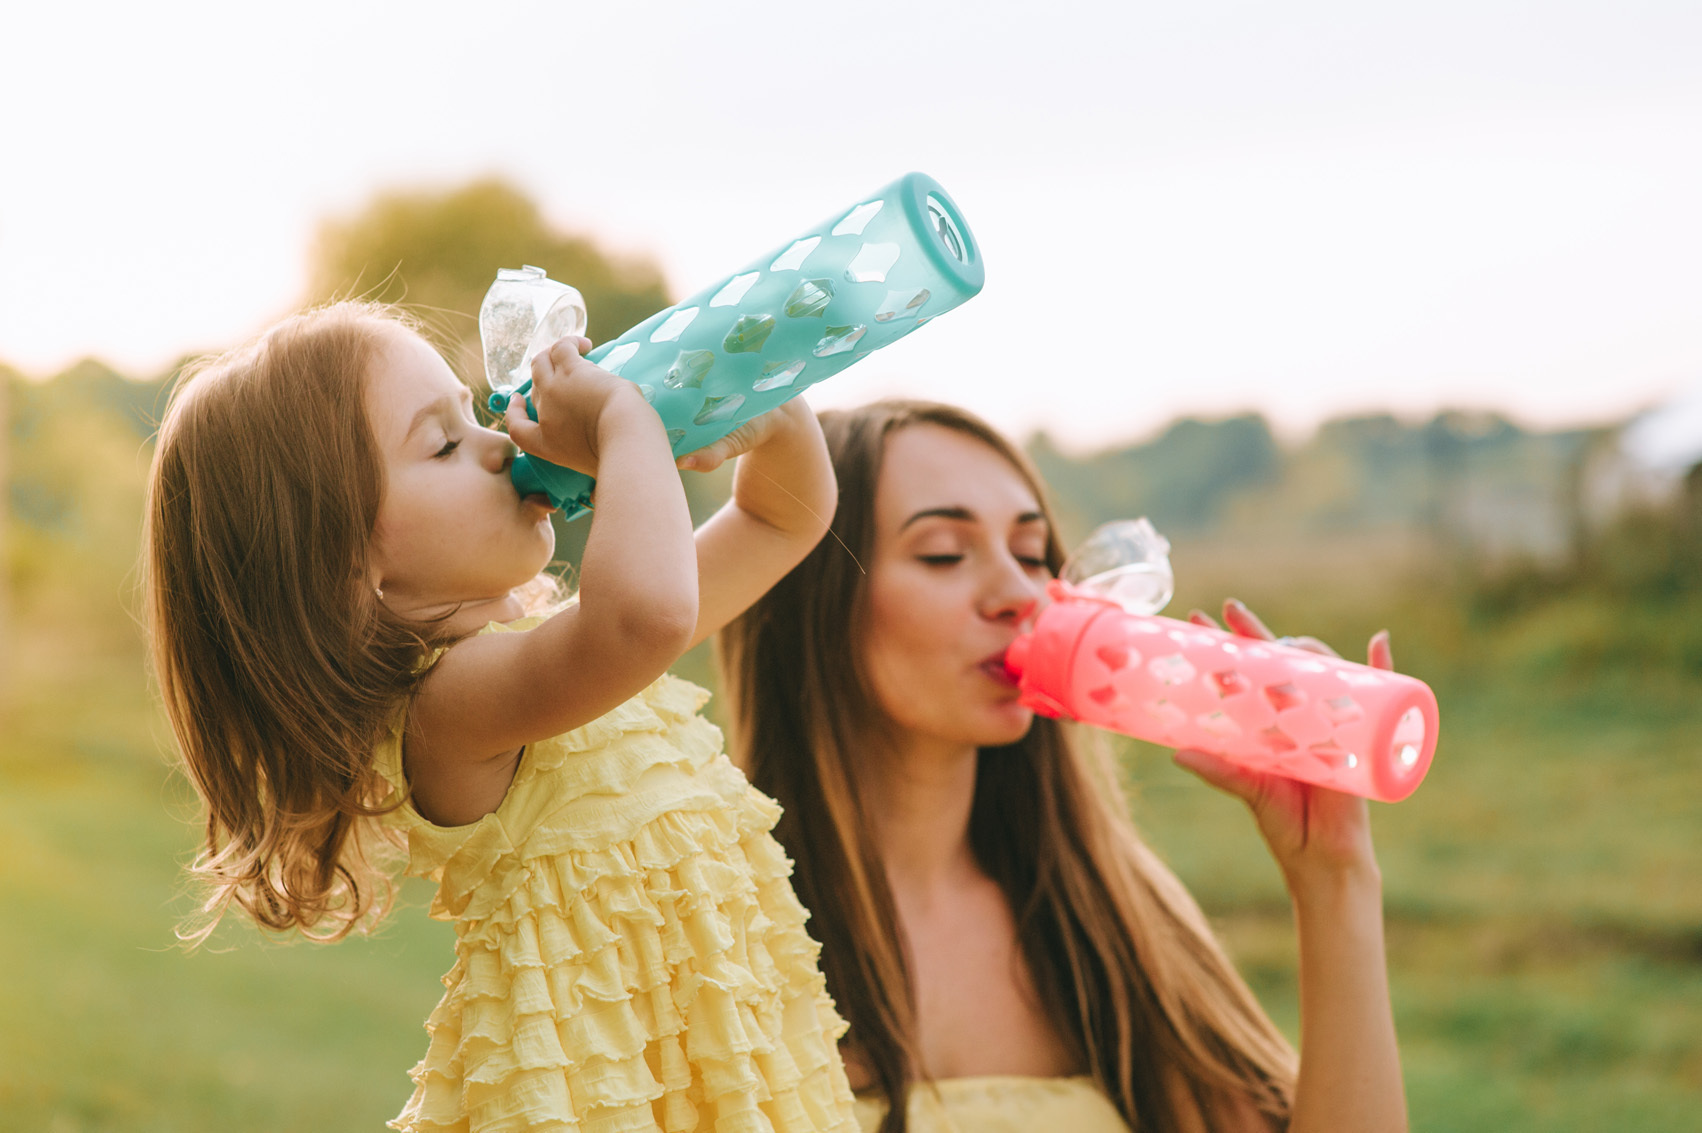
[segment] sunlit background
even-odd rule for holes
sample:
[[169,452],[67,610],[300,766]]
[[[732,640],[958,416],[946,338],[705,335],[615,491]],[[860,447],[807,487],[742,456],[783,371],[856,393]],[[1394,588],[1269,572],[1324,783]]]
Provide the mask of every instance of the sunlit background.
[[1233,2],[841,5],[752,2],[406,4],[311,0],[294,4],[31,5],[8,14],[0,128],[0,358],[39,376],[91,354],[137,376],[248,335],[302,300],[316,224],[358,210],[375,192],[501,175],[535,199],[553,224],[658,262],[674,296],[697,290],[843,204],[915,167],[952,190],[984,242],[990,278],[984,297],[940,329],[877,358],[817,398],[829,402],[899,388],[972,402],[1009,429],[1042,425],[1078,445],[1128,440],[1182,413],[1259,408],[1289,431],[1349,409],[1492,408],[1541,426],[1602,420],[1662,401],[1702,374],[1702,209],[1702,9],[1693,4],[1447,0],[1417,5]]
[[[1375,813],[1389,907],[1391,969],[1416,1130],[1690,1129],[1702,1080],[1702,886],[1697,885],[1702,687],[1702,6],[1675,0],[1131,3],[812,5],[797,3],[102,3],[9,10],[0,23],[0,459],[0,540],[0,1126],[56,1131],[376,1128],[401,1105],[449,945],[416,900],[376,939],[323,948],[263,941],[233,925],[210,952],[173,949],[196,818],[147,683],[135,613],[141,488],[164,389],[187,357],[236,344],[303,303],[353,293],[417,305],[471,380],[476,303],[496,267],[538,262],[585,291],[598,340],[714,281],[913,168],[939,179],[972,225],[988,265],[985,291],[965,306],[809,392],[818,407],[904,392],[968,405],[1024,443],[1049,480],[1072,540],[1103,519],[1149,513],[1175,544],[1180,610],[1239,594],[1284,632],[1316,632],[1353,654],[1376,628],[1393,630],[1397,663],[1437,687],[1445,725],[1431,778],[1411,800]],[[1238,808],[1131,742],[1123,750],[1139,820],[1202,901],[1278,1023],[1295,1034],[1294,949],[1279,879]],[[687,477],[699,513],[725,492],[722,480]],[[713,685],[706,655],[681,668]]]

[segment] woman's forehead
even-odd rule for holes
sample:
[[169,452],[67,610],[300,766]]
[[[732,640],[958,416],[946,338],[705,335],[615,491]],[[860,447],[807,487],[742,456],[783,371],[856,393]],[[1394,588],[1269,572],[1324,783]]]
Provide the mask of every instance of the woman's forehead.
[[897,430],[887,437],[876,494],[877,525],[883,530],[894,531],[920,512],[962,511],[974,518],[1002,526],[1040,511],[1038,499],[1022,473],[1002,454],[972,434],[931,423],[920,423]]

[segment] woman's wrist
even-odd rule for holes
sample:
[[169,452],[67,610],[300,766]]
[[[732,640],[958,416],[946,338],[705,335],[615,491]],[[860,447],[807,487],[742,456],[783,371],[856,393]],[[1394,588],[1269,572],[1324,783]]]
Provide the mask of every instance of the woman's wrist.
[[1320,913],[1366,903],[1376,906],[1380,911],[1382,900],[1382,883],[1381,872],[1373,856],[1367,853],[1364,857],[1284,868],[1285,883],[1298,912],[1316,911]]
[[826,531],[836,503],[836,478],[816,421],[799,399],[775,411],[785,413],[795,405],[803,417],[789,427],[780,427],[761,444],[742,455],[733,483],[733,503],[774,527],[808,533],[814,540]]

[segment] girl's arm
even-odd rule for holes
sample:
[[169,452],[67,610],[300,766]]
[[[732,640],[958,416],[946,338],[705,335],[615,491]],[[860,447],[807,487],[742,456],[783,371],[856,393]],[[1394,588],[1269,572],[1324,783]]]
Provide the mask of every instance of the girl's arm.
[[694,645],[708,638],[749,607],[806,556],[826,534],[836,506],[836,480],[818,422],[802,398],[793,398],[711,445],[679,459],[680,468],[706,472],[738,455],[731,500],[697,530],[695,543],[699,586],[698,618],[690,642]]
[[[1301,1024],[1300,1069],[1289,1133],[1308,1133],[1349,1129],[1371,1133],[1405,1131],[1408,1120],[1385,961],[1381,880],[1372,845],[1366,800],[1272,775],[1245,770],[1207,751],[1180,751],[1176,762],[1248,803],[1281,870],[1293,904],[1298,935]],[[1225,622],[1237,633],[1269,639],[1272,635],[1238,602],[1225,607]],[[1368,661],[1374,668],[1392,668],[1387,634],[1373,637]],[[1211,625],[1210,619],[1196,614],[1194,621]]]
[[[596,475],[596,506],[578,578],[578,601],[529,632],[473,636],[456,644],[439,660],[414,701],[408,738],[410,770],[448,763],[462,772],[442,775],[451,802],[465,798],[480,815],[495,807],[511,775],[514,750],[531,741],[577,727],[611,710],[656,679],[686,649],[697,615],[697,585],[690,516],[661,421],[633,383],[615,377],[579,357],[585,341],[563,340],[534,360],[532,400],[540,420],[530,422],[518,397],[511,402],[507,425],[521,447],[557,464]],[[494,793],[486,779],[502,781],[490,806],[480,810],[470,800]],[[482,775],[467,764],[505,764],[507,772]]]

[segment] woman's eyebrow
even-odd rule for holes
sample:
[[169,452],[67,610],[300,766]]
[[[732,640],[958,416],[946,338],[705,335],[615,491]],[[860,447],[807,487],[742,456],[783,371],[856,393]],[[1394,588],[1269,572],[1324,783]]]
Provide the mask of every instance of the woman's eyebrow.
[[[899,528],[900,533],[916,522],[929,518],[941,518],[961,522],[975,522],[978,517],[971,509],[958,505],[924,509],[912,514]],[[1016,516],[1015,525],[1022,526],[1034,523],[1045,523],[1045,516],[1040,511],[1027,511]]]
[[977,518],[974,512],[960,505],[923,509],[913,514],[902,523],[899,529],[900,533],[915,523],[928,518],[942,518],[962,522],[972,522]]

